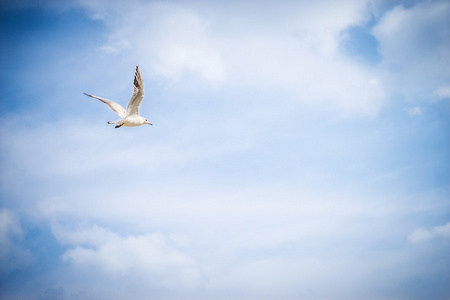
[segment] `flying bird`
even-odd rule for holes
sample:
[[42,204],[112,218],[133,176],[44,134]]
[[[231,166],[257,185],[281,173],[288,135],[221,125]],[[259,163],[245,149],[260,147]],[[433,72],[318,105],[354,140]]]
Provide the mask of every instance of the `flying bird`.
[[139,111],[140,106],[144,97],[144,87],[143,76],[138,65],[135,72],[133,93],[126,110],[119,104],[114,102],[110,100],[99,97],[85,93],[84,94],[88,96],[99,100],[106,104],[110,108],[117,114],[122,118],[118,121],[112,122],[106,122],[109,124],[119,124],[114,128],[119,128],[122,126],[129,127],[133,127],[140,126],[146,124],[152,125],[147,119],[140,116]]

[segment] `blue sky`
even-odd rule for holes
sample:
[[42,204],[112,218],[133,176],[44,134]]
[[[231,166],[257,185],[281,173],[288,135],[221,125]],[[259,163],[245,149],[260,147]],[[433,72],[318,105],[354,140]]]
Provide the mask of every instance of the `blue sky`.
[[[450,1],[141,1],[70,0],[62,4],[57,1],[3,1],[1,5],[1,119],[0,298],[46,300],[65,299],[291,299],[302,300],[387,299],[450,299],[450,157],[450,72],[445,66],[450,65]],[[135,65],[142,68],[146,91],[140,113],[155,125],[117,129],[105,123],[118,117],[100,101],[84,96],[85,92],[111,99],[125,106],[131,95]]]

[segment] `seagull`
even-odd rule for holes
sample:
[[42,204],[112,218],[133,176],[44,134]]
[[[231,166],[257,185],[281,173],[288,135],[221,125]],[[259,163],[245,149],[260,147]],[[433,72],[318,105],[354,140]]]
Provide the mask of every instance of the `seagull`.
[[114,128],[119,128],[122,126],[129,127],[133,127],[140,126],[146,124],[153,125],[147,119],[140,116],[139,111],[140,106],[144,97],[144,87],[143,76],[138,65],[135,72],[133,93],[126,110],[119,104],[107,99],[95,96],[90,94],[84,93],[85,95],[99,100],[106,104],[110,108],[117,114],[122,118],[118,121],[112,122],[106,122],[109,124],[119,124]]

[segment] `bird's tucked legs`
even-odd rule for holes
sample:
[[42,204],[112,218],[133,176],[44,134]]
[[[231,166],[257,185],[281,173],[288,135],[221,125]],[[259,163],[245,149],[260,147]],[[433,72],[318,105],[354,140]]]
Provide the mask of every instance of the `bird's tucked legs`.
[[114,127],[116,128],[119,128],[124,125],[120,123],[120,119],[119,121],[113,121],[115,122],[111,121],[106,122],[109,124],[120,124]]

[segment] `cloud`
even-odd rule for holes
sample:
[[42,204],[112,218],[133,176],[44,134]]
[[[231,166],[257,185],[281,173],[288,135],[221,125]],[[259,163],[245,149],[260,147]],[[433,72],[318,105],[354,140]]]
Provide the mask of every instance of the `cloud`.
[[52,227],[52,232],[55,237],[61,245],[80,246],[95,246],[97,247],[117,237],[117,235],[110,231],[104,228],[94,225],[87,227],[82,227],[75,230],[70,230],[58,224],[54,224]]
[[33,262],[31,251],[21,245],[23,238],[23,231],[19,219],[16,214],[9,210],[4,209],[0,209],[0,263],[2,266],[1,271],[5,273],[6,272],[27,267]]
[[[365,1],[341,1],[338,6],[334,1],[305,2],[271,5],[267,3],[259,5],[235,3],[208,5],[200,1],[193,1],[189,6],[182,2],[139,2],[125,7],[117,3],[95,1],[82,3],[94,15],[103,13],[102,20],[110,29],[110,39],[102,48],[110,52],[125,52],[141,64],[145,65],[152,79],[162,79],[181,85],[183,81],[189,82],[188,90],[202,91],[207,87],[214,87],[218,91],[234,89],[273,89],[285,94],[293,94],[296,100],[304,104],[322,109],[331,109],[350,114],[375,114],[382,105],[383,94],[383,83],[374,71],[355,62],[339,53],[338,49],[341,41],[341,33],[351,26],[360,25],[370,18],[369,7]],[[329,9],[322,9],[324,5]]]
[[439,87],[435,92],[435,93],[439,100],[440,99],[449,99],[450,97],[450,86],[441,86],[443,87]]
[[160,234],[154,233],[149,234],[121,236],[107,229],[94,225],[94,226],[75,229],[69,229],[62,227],[57,227],[53,230],[57,239],[63,244],[74,245],[61,256],[62,260],[86,269],[98,268],[108,276],[131,277],[143,278],[149,285],[171,286],[175,285],[187,288],[197,287],[201,282],[201,275],[194,259],[171,245],[170,240]]
[[109,53],[116,54],[127,51],[142,64],[146,63],[151,65],[152,76],[161,76],[170,81],[180,80],[184,76],[197,76],[208,83],[215,84],[222,82],[225,75],[224,65],[220,54],[212,42],[213,38],[209,30],[207,22],[199,17],[195,10],[190,9],[185,5],[175,2],[169,2],[165,3],[153,1],[149,2],[135,1],[133,5],[124,5],[119,2],[110,3],[106,1],[83,1],[82,5],[88,10],[93,18],[100,19],[111,29],[107,43],[100,48]]
[[[4,138],[1,144],[3,154],[5,168],[9,168],[10,175],[16,173],[20,170],[27,173],[35,178],[48,178],[59,175],[70,176],[79,176],[87,172],[94,174],[108,170],[118,170],[123,168],[145,170],[152,174],[165,168],[184,165],[197,159],[213,159],[241,151],[253,147],[255,138],[254,125],[242,129],[240,120],[235,119],[233,125],[226,120],[227,116],[220,112],[215,112],[213,119],[211,115],[196,121],[197,115],[180,116],[178,120],[156,122],[155,126],[159,126],[159,131],[149,131],[143,128],[133,131],[115,132],[102,121],[100,126],[92,123],[84,118],[68,117],[52,123],[47,123],[32,129],[19,127],[20,119],[12,119],[9,124],[5,124],[2,128]],[[11,177],[7,177],[5,172],[3,180],[9,181]],[[47,162],[46,166],[42,167],[43,161]],[[109,109],[105,106],[99,109]]]
[[397,6],[383,15],[373,29],[373,33],[379,44],[379,50],[383,58],[383,67],[393,83],[392,88],[402,93],[411,100],[423,98],[430,99],[435,90],[448,83],[450,79],[450,72],[441,66],[450,65],[450,42],[448,38],[450,31],[448,20],[450,16],[450,3],[446,1],[420,1],[408,8]]
[[444,225],[434,227],[430,229],[420,228],[416,229],[413,233],[409,235],[409,240],[414,243],[424,242],[424,241],[441,238],[448,239],[450,238],[450,222]]
[[413,116],[420,115],[423,113],[421,109],[419,108],[421,107],[416,106],[412,108],[405,110],[407,111],[409,115]]
[[[213,38],[208,31],[207,24],[194,12],[173,6],[166,10],[168,8],[163,9],[160,24],[152,24],[152,26],[158,26],[159,30],[154,39],[150,41],[150,44],[144,44],[141,51],[152,49],[152,45],[156,45],[155,56],[153,67],[154,72],[163,76],[171,80],[178,80],[184,73],[197,74],[202,78],[211,83],[219,83],[223,81],[225,76],[224,63],[220,54],[211,41]],[[141,32],[144,36],[150,32]]]

